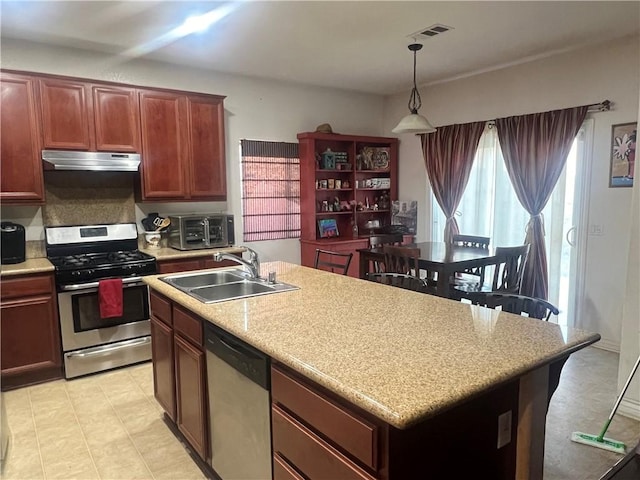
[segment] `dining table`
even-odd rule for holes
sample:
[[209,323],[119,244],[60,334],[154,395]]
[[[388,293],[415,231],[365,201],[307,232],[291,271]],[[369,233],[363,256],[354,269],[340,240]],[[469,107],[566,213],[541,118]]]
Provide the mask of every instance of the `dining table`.
[[[418,264],[420,270],[425,270],[431,273],[437,273],[435,294],[442,297],[450,298],[450,278],[457,272],[462,272],[469,268],[496,265],[499,260],[494,248],[480,248],[450,244],[443,242],[417,242],[419,243],[404,244],[403,246],[416,248],[420,249]],[[374,248],[368,248],[358,249],[359,257],[359,275],[360,279],[366,279],[368,273],[372,271],[371,267],[375,262],[384,263],[383,246]]]

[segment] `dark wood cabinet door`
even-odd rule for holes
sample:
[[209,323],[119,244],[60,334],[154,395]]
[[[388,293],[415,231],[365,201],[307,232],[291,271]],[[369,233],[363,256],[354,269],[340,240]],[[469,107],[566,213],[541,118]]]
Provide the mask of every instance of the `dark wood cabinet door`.
[[150,320],[152,343],[152,359],[154,386],[154,395],[157,400],[171,419],[175,421],[176,417],[176,400],[175,387],[174,364],[174,353],[173,330],[162,322],[152,316]]
[[40,96],[44,149],[51,149],[92,150],[92,137],[93,121],[90,102],[87,92],[87,83],[46,78],[39,78]]
[[140,152],[140,135],[139,112],[136,89],[105,85],[92,85],[92,91],[95,126],[95,147],[97,151],[130,152]]
[[205,372],[205,353],[178,335],[174,335],[174,341],[177,397],[177,412],[176,423],[178,428],[201,458],[206,460],[207,454],[207,418]]
[[[36,277],[36,282],[39,278],[49,283],[49,292],[37,295],[25,296],[8,300],[4,298],[0,305],[1,333],[1,348],[0,357],[2,388],[7,389],[62,377],[62,358],[56,296],[53,286],[53,277],[44,275]],[[2,280],[2,288],[8,287],[14,280]],[[15,279],[24,287],[25,278]]]
[[26,76],[2,73],[0,77],[1,96],[0,113],[0,143],[1,147],[0,158],[0,199],[3,203],[26,204],[44,204],[44,190],[42,164],[41,156],[40,127],[37,114],[35,96],[36,88],[34,79]]
[[190,150],[189,161],[187,165],[190,195],[192,199],[211,199],[222,200],[226,199],[226,175],[224,137],[224,114],[223,99],[207,96],[187,96]]
[[185,166],[188,155],[188,143],[186,109],[186,96],[171,93],[142,90],[139,94],[143,156],[141,165],[142,185],[142,200],[184,199],[189,198],[185,178]]

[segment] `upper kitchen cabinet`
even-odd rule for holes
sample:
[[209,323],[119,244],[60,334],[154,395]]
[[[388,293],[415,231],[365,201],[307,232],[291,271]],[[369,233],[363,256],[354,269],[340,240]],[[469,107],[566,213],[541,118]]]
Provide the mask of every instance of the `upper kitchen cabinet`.
[[142,188],[141,196],[144,201],[217,200],[226,200],[226,178],[224,140],[224,115],[223,96],[201,95],[149,90],[140,90],[139,95],[141,119],[142,143],[144,153],[141,166]]
[[38,119],[36,103],[36,86],[35,81],[32,77],[2,72],[0,76],[1,93],[0,116],[0,141],[1,149],[0,166],[2,173],[0,191],[0,201],[7,204],[44,204],[44,189],[41,156],[41,147],[40,127]]
[[135,88],[106,84],[99,84],[53,78],[43,77],[39,79],[40,100],[42,116],[43,143],[45,149],[59,149],[122,152],[140,152],[140,137],[139,114]]

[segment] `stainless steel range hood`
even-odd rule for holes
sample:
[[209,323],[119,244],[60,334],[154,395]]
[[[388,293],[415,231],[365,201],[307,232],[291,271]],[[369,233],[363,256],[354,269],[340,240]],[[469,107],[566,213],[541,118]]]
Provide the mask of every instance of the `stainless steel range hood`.
[[45,169],[50,170],[96,171],[110,171],[133,172],[137,171],[141,160],[140,154],[130,153],[94,152],[51,150],[42,150],[42,158]]

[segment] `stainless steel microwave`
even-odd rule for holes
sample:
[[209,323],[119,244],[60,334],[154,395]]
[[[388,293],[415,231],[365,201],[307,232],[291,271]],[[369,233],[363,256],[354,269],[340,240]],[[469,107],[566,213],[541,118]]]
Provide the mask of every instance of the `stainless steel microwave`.
[[191,214],[170,216],[169,237],[169,246],[181,250],[186,250],[221,247],[231,246],[235,243],[234,230],[234,220],[233,215],[218,213],[216,214]]

